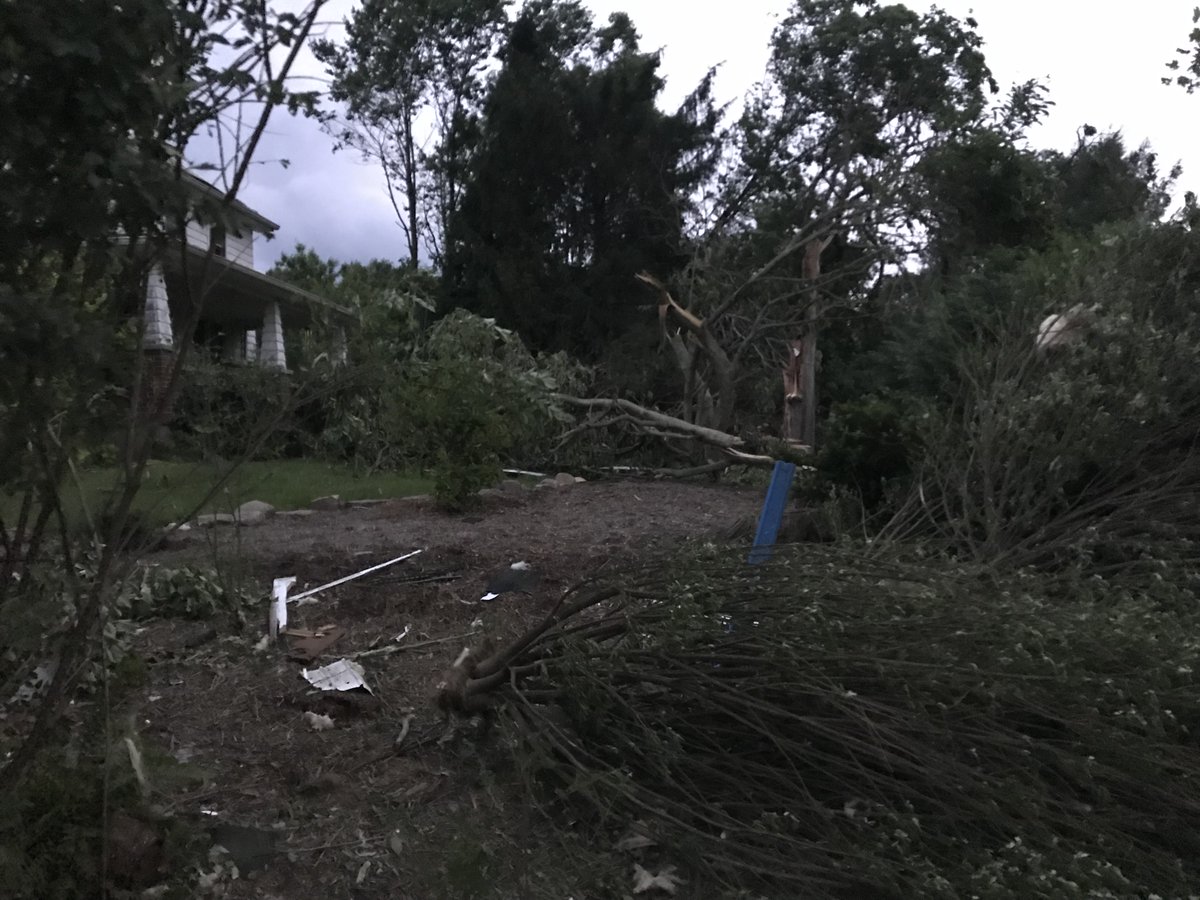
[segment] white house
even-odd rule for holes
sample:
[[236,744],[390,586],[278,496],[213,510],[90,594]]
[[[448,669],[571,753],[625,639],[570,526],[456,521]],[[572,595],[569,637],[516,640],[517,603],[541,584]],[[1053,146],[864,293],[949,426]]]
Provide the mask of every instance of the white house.
[[198,333],[201,338],[221,340],[221,358],[232,363],[254,363],[286,373],[286,334],[311,327],[318,315],[335,326],[335,354],[344,353],[344,340],[336,338],[337,328],[352,321],[354,313],[319,296],[255,270],[255,242],[271,238],[280,226],[237,200],[226,208],[225,223],[206,222],[202,210],[206,200],[213,206],[223,198],[222,192],[202,179],[187,173],[183,176],[197,196],[197,212],[186,224],[186,247],[174,247],[152,266],[147,281],[143,349],[152,356],[167,357],[176,349],[173,322],[180,321],[197,301],[202,303]]

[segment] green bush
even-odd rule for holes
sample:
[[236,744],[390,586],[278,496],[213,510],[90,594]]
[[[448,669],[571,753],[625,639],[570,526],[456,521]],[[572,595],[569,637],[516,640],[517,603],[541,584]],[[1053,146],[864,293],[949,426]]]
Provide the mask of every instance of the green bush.
[[144,619],[154,617],[179,617],[198,620],[212,619],[220,615],[230,615],[242,621],[249,598],[240,592],[225,587],[216,573],[192,566],[186,566],[175,569],[151,565],[138,568],[126,582],[118,600],[119,612],[130,619]]
[[445,508],[459,511],[474,503],[478,489],[497,482],[503,462],[534,465],[569,418],[553,399],[555,390],[575,387],[583,378],[583,370],[563,354],[533,356],[514,333],[499,328],[491,321],[459,310],[442,319],[432,328],[385,402],[379,425],[387,436],[406,447],[410,458],[433,471],[436,497]]
[[277,417],[273,431],[255,455],[258,459],[301,456],[351,464],[368,470],[425,468],[435,475],[437,495],[447,508],[462,509],[479,489],[497,481],[501,464],[540,465],[550,460],[558,437],[570,419],[553,399],[556,390],[579,391],[589,373],[563,353],[532,355],[513,332],[498,328],[493,321],[456,310],[417,336],[395,326],[412,340],[407,344],[394,334],[375,343],[361,333],[351,343],[351,366],[335,366],[321,354],[299,353],[305,366],[288,376],[255,367],[231,366],[199,361],[189,367],[172,422],[176,452],[184,457],[239,457],[264,426],[264,410]]
[[192,359],[181,374],[180,388],[169,424],[175,454],[186,459],[238,458],[250,448],[252,441],[274,422],[270,437],[255,453],[257,459],[295,456],[303,444],[296,416],[292,410],[297,384],[286,374],[258,366],[222,364],[203,359]]
[[822,480],[836,487],[855,490],[868,510],[878,506],[893,486],[901,483],[910,475],[913,459],[918,449],[918,427],[919,407],[913,398],[896,394],[881,394],[835,405],[824,427],[815,466]]
[[[1056,566],[1135,563],[1144,552],[1173,554],[1180,543],[1200,540],[1194,501],[1200,489],[1200,461],[1194,451],[1200,432],[1200,235],[1172,225],[1117,230],[1091,242],[1072,242],[1030,259],[1004,280],[1003,304],[979,311],[974,339],[962,341],[952,362],[958,386],[951,401],[934,410],[922,424],[924,453],[916,486],[905,511],[908,523],[924,523],[954,544],[993,561]],[[1086,341],[1049,353],[1034,351],[1034,332],[1044,314],[1081,305],[1092,311]],[[965,290],[975,292],[984,274]]]

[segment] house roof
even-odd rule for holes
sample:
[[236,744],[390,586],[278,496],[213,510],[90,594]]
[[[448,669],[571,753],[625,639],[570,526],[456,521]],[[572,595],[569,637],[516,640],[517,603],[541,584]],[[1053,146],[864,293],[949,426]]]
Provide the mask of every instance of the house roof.
[[[235,199],[229,206],[232,211],[262,229],[264,233],[271,235],[280,228],[278,224],[267,218],[240,201]],[[186,171],[182,171],[184,181],[199,192],[205,194],[215,200],[224,200],[225,192],[196,175]]]
[[162,259],[167,282],[169,303],[182,315],[192,297],[204,297],[203,318],[230,327],[248,330],[261,327],[267,307],[272,302],[279,304],[285,328],[307,328],[322,312],[335,322],[347,324],[357,318],[356,312],[311,292],[227,259],[213,255],[202,249],[188,245],[185,283],[184,258],[177,246]]

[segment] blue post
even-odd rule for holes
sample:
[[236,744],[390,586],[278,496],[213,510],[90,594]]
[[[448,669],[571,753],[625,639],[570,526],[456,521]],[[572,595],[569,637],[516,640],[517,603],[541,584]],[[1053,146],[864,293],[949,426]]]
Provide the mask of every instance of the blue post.
[[777,460],[759,520],[753,547],[747,561],[753,565],[770,559],[773,547],[778,535],[795,471],[795,464]]

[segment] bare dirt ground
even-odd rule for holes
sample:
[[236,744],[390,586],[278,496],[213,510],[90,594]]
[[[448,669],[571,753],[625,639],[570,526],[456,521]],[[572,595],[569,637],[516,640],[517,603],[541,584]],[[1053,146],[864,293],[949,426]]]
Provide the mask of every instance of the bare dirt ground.
[[[585,576],[615,572],[693,538],[714,535],[759,509],[761,490],[711,484],[629,481],[490,492],[482,510],[463,517],[446,516],[421,499],[272,519],[256,527],[193,530],[145,560],[162,565],[216,564],[265,596],[242,633],[206,622],[152,620],[137,637],[137,652],[148,662],[146,680],[125,702],[145,745],[160,754],[177,785],[156,785],[163,809],[201,831],[215,831],[241,861],[236,881],[218,873],[216,888],[233,898],[515,898],[622,897],[631,893],[632,860],[609,849],[580,846],[568,827],[552,827],[535,811],[498,740],[459,739],[438,743],[447,725],[433,705],[436,684],[461,650],[487,636],[501,644],[544,616],[564,590]],[[400,647],[359,657],[373,694],[314,692],[282,646],[256,652],[266,618],[266,597],[272,577],[296,575],[296,593],[418,548],[422,555],[318,596],[316,603],[291,607],[290,627],[309,628],[336,623],[347,633],[310,667],[365,651]],[[477,602],[488,576],[518,560],[526,560],[545,577],[533,595],[509,595],[490,605]],[[391,751],[405,714],[416,713],[402,753]],[[307,711],[331,717],[333,728],[316,732],[304,719]],[[676,896],[710,896],[691,884]]]

